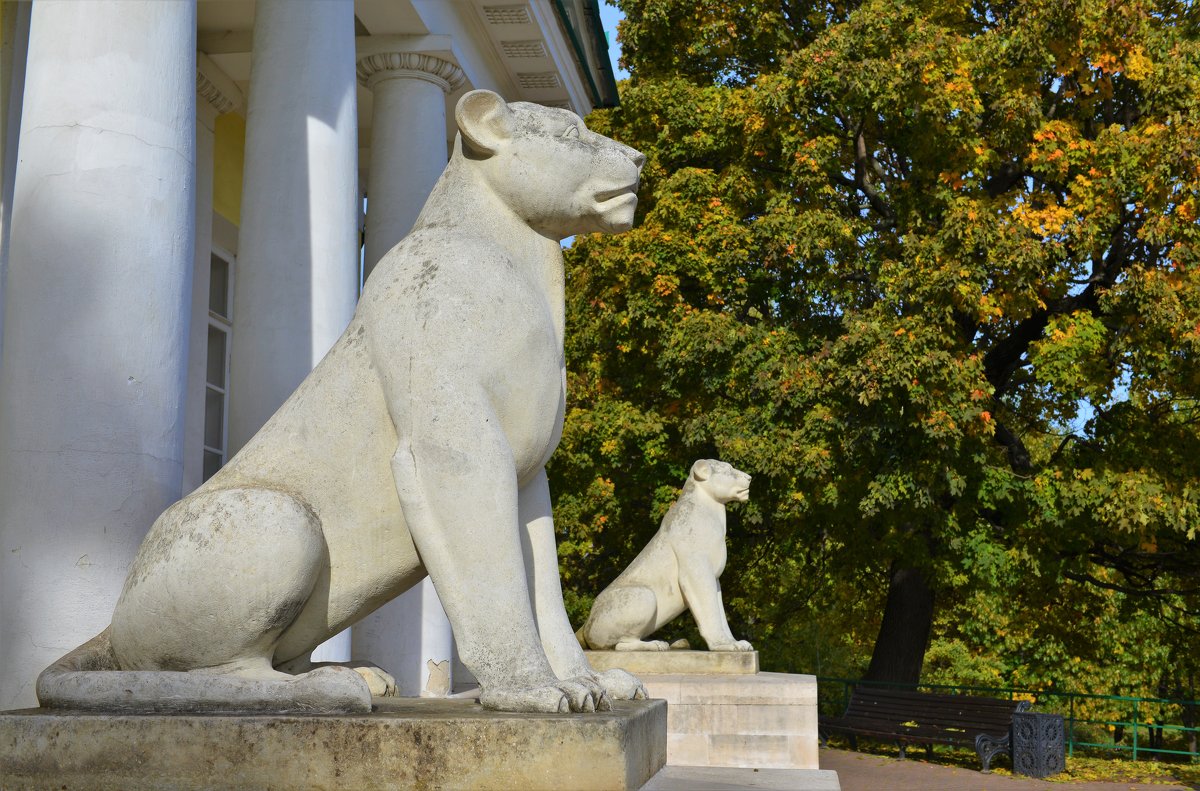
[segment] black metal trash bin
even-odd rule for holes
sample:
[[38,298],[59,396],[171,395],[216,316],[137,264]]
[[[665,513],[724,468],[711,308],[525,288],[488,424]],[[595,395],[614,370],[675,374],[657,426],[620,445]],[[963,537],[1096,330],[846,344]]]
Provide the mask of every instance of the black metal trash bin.
[[1063,717],[1057,714],[1026,712],[1015,712],[1012,717],[1012,761],[1014,774],[1042,778],[1065,771],[1065,742]]

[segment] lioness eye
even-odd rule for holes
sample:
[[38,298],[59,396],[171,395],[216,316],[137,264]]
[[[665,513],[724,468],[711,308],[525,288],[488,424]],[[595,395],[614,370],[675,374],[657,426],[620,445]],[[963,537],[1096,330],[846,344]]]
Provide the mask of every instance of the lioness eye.
[[577,126],[572,125],[565,130],[562,135],[563,137],[572,138],[578,138],[580,133]]

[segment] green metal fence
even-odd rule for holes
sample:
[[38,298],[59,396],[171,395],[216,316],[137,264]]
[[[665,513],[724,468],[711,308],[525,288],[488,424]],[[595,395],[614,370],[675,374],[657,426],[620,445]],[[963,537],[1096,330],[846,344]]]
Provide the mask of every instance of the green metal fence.
[[[1064,715],[1068,754],[1074,756],[1076,749],[1087,751],[1116,751],[1130,754],[1133,759],[1161,756],[1186,757],[1194,762],[1198,757],[1197,744],[1200,736],[1200,701],[1068,692],[1063,691],[939,684],[910,684],[870,682],[873,686],[884,686],[953,694],[981,695],[1031,701],[1039,710]],[[862,680],[818,676],[820,703],[823,715],[835,716],[846,708],[852,688]]]

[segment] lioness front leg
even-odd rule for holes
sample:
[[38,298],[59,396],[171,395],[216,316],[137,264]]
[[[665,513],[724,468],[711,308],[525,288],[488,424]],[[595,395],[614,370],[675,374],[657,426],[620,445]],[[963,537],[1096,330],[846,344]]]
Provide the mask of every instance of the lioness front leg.
[[444,405],[410,437],[402,438],[392,463],[403,513],[414,542],[450,620],[463,661],[481,683],[483,706],[500,710],[556,712],[594,710],[594,699],[586,687],[557,679],[539,642],[526,585],[517,518],[517,490],[514,464],[505,437],[486,416],[488,408],[460,403]]
[[719,581],[715,572],[702,556],[696,555],[685,560],[680,557],[680,586],[685,600],[709,649],[713,651],[750,651],[754,648],[748,641],[734,639],[728,624],[724,609]]
[[616,669],[598,673],[591,668],[573,632],[563,602],[548,480],[542,468],[519,492],[519,520],[523,527],[522,544],[531,602],[543,648],[553,669],[560,679],[570,679],[587,685],[594,691],[597,709],[609,710],[609,699],[644,699],[648,695],[638,679],[625,671]]

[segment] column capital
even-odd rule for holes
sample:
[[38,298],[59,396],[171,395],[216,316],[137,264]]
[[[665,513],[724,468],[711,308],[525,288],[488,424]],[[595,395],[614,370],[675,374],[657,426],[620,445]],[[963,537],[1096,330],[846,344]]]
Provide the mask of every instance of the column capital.
[[380,81],[397,78],[421,79],[437,85],[448,94],[458,90],[466,82],[466,76],[459,67],[448,61],[432,54],[397,50],[377,52],[361,56],[357,63],[357,72],[360,83],[373,90]]

